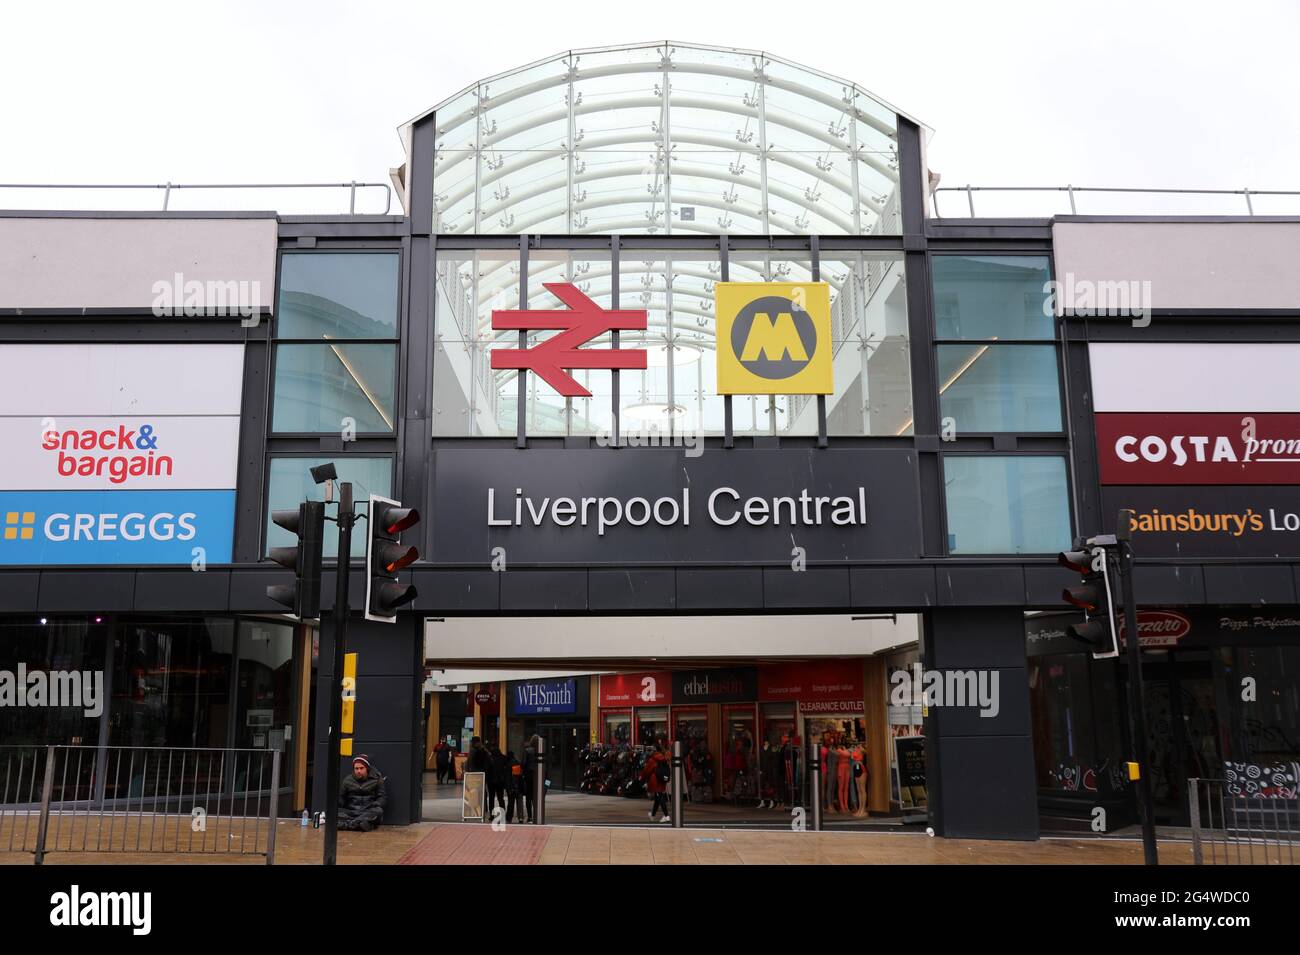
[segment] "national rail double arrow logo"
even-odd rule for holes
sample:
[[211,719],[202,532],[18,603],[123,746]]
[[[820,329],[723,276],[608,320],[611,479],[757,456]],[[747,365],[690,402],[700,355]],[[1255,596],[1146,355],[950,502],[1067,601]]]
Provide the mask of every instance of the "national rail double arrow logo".
[[645,349],[586,349],[578,347],[609,331],[646,330],[648,322],[647,310],[604,310],[571,283],[543,283],[545,288],[567,306],[567,310],[494,310],[491,317],[492,329],[530,331],[559,329],[560,333],[531,348],[513,349],[496,349],[491,352],[491,368],[498,370],[532,370],[563,397],[591,397],[591,393],[566,371],[574,369],[647,369],[647,355]]

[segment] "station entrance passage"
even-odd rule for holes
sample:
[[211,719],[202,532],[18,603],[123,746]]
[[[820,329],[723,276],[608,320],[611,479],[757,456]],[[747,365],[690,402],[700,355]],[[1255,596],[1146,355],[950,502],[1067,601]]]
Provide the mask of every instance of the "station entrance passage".
[[[919,662],[919,619],[912,614],[653,617],[439,618],[426,622],[426,764],[422,819],[455,823],[469,814],[473,821],[491,821],[494,809],[515,822],[527,819],[530,801],[519,792],[532,778],[536,741],[541,740],[548,824],[664,825],[675,778],[681,780],[682,822],[687,826],[780,828],[811,827],[815,805],[824,828],[869,828],[927,824],[928,816],[920,703],[891,700],[889,674]],[[674,749],[680,755],[679,776],[671,774]],[[485,818],[476,816],[481,783]]]

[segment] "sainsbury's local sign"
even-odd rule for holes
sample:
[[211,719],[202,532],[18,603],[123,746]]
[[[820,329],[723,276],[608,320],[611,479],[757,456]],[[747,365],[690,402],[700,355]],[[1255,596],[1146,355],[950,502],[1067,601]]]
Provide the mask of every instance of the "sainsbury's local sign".
[[225,563],[231,559],[243,354],[241,345],[40,345],[0,346],[0,439],[7,451],[6,467],[0,470],[0,564],[170,564]]

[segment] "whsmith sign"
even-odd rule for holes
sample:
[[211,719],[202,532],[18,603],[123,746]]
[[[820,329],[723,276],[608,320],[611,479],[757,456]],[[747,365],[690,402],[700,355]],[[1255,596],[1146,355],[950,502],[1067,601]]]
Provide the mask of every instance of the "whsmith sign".
[[720,450],[691,459],[682,452],[642,449],[580,451],[538,448],[526,450],[439,449],[434,456],[433,563],[483,564],[492,560],[494,548],[503,547],[508,560],[526,563],[584,562],[790,562],[794,548],[802,548],[808,561],[918,558],[921,553],[920,505],[914,454],[907,450],[761,450],[744,452],[744,468],[736,468],[737,455]]

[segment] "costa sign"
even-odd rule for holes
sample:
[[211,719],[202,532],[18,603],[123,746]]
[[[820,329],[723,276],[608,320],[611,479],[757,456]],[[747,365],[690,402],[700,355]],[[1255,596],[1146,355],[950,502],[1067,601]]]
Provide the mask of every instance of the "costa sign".
[[1300,484],[1300,413],[1264,413],[1256,414],[1212,413],[1096,414],[1101,483],[1113,485],[1222,485],[1226,484],[1261,485]]
[[649,316],[645,310],[604,310],[572,283],[543,283],[545,288],[567,306],[567,310],[493,310],[491,318],[493,330],[531,331],[559,329],[559,333],[530,348],[492,350],[491,367],[496,370],[531,370],[564,397],[591,397],[591,393],[567,372],[573,369],[647,369],[647,356],[645,349],[579,348],[605,333],[617,330],[646,330]]

